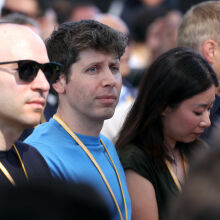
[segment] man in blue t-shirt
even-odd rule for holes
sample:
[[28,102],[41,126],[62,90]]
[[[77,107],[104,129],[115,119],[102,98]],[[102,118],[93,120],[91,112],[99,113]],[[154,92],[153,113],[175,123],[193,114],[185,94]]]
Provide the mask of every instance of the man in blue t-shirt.
[[58,94],[59,100],[57,113],[49,121],[38,126],[25,142],[31,144],[37,148],[46,160],[54,177],[79,183],[86,183],[94,187],[103,197],[107,202],[111,215],[111,219],[131,219],[131,205],[126,183],[125,175],[114,146],[111,141],[104,136],[100,134],[104,120],[112,117],[119,98],[122,81],[120,70],[120,58],[123,54],[127,43],[127,38],[124,34],[96,21],[90,20],[84,20],[79,22],[70,22],[62,24],[55,30],[47,41],[47,48],[50,59],[63,64],[63,71],[58,81],[52,85],[54,89]]

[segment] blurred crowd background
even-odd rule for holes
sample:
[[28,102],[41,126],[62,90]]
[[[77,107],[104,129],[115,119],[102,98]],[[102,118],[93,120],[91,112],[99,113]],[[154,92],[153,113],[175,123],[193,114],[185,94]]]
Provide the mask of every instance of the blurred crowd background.
[[[39,0],[1,0],[1,17],[7,19],[11,19],[11,21],[25,23],[32,28],[45,39],[46,39],[58,24],[68,21],[78,21],[82,19],[96,19],[99,15],[104,14],[115,16],[115,19],[108,17],[103,22],[129,34],[130,43],[130,47],[126,57],[124,57],[125,61],[128,61],[128,66],[125,65],[122,70],[122,73],[124,77],[129,75],[131,69],[141,69],[146,67],[161,53],[175,46],[176,42],[176,34],[178,26],[185,11],[195,4],[203,1],[195,0],[122,0]],[[129,79],[134,84],[132,85],[137,86],[139,78],[135,79]],[[18,13],[31,18],[29,19],[20,17],[13,13]],[[121,28],[120,22],[124,25],[123,30]],[[32,18],[34,21],[30,22]]]
[[[71,21],[78,21],[84,19],[94,19],[112,27],[127,34],[129,38],[129,42],[125,53],[121,59],[120,69],[122,74],[123,82],[120,99],[113,118],[105,121],[102,132],[105,135],[114,142],[124,120],[127,112],[130,108],[137,93],[138,87],[141,80],[148,67],[159,55],[176,46],[177,31],[182,18],[185,12],[193,5],[203,1],[199,0],[0,0],[1,16],[1,20],[12,23],[24,24],[30,27],[45,40],[49,37],[52,31],[61,23]],[[56,111],[58,102],[55,92],[51,89],[43,117],[42,122],[47,121],[51,118]],[[21,137],[22,141],[29,133],[29,131]]]
[[[8,22],[26,25],[43,38],[45,42],[52,32],[60,24],[64,22],[75,21],[79,21],[83,19],[93,19],[110,26],[128,35],[129,41],[128,45],[124,54],[121,58],[120,66],[123,82],[120,98],[114,116],[110,119],[105,121],[101,132],[114,142],[124,121],[125,117],[131,106],[137,94],[140,82],[147,69],[154,60],[160,55],[176,46],[177,34],[178,28],[185,13],[191,6],[204,1],[198,0],[0,0],[0,15],[1,22]],[[179,219],[179,213],[183,214],[179,211],[178,207],[184,207],[184,213],[186,213],[192,203],[199,202],[194,200],[188,204],[188,197],[193,194],[190,187],[194,186],[193,190],[198,194],[201,190],[197,192],[198,183],[204,183],[208,173],[212,175],[214,186],[210,186],[207,182],[208,188],[214,188],[211,195],[208,190],[201,201],[205,201],[209,194],[212,199],[219,191],[219,164],[216,169],[207,167],[205,175],[200,176],[201,180],[193,179],[185,197],[183,199],[184,204],[176,203],[177,207],[172,219]],[[56,93],[51,88],[44,114],[41,122],[48,121],[56,111],[58,102]],[[207,164],[212,161],[216,162],[219,161],[220,154],[212,153]],[[32,131],[27,131],[20,139],[22,140]],[[219,204],[219,196],[218,199],[212,203],[211,204]],[[195,170],[193,175],[199,172]],[[219,212],[219,206],[215,209]],[[208,219],[210,218],[199,218],[197,219]],[[216,160],[212,159],[216,155]],[[191,210],[192,214],[195,211]],[[6,192],[5,196],[8,196]]]

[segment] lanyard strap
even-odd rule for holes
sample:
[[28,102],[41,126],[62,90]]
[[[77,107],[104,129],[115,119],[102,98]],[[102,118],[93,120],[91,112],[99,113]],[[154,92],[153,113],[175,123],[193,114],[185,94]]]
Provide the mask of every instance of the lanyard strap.
[[[172,165],[171,164],[167,159],[165,162],[172,178],[177,187],[180,193],[182,190],[182,188],[179,180],[173,169]],[[184,161],[184,174],[186,177],[186,162],[184,157],[182,157]]]
[[[117,208],[121,220],[123,220],[123,219],[120,208],[113,192],[110,185],[103,172],[99,165],[91,153],[88,149],[78,137],[68,126],[60,117],[55,114],[53,117],[53,119],[57,121],[70,135],[79,145],[84,151],[93,163],[94,165],[97,169],[106,185],[110,193]],[[126,219],[127,220],[127,207],[123,190],[120,178],[118,172],[114,163],[106,147],[102,141],[103,140],[100,140],[108,156],[112,163],[118,180],[120,187],[123,199],[125,209],[125,213]]]
[[18,157],[23,171],[25,175],[26,180],[28,181],[29,180],[26,169],[25,168],[24,164],[17,149],[15,145],[16,144],[13,144],[14,150],[15,150]]
[[2,172],[11,183],[14,187],[16,185],[13,179],[3,164],[0,162],[0,169]]
[[[2,163],[0,161],[0,169],[6,177],[11,183],[14,187],[16,185],[14,180],[8,171]],[[26,180],[28,181],[28,176],[23,162],[17,149],[14,143],[13,146],[13,147],[17,155],[23,171],[25,175]]]

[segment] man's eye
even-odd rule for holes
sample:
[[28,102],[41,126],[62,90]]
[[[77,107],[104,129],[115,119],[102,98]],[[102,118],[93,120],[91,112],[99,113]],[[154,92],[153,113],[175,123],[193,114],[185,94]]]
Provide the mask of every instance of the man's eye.
[[118,72],[120,68],[117,66],[112,66],[111,69],[112,71],[117,72]]
[[97,70],[97,68],[96,67],[92,67],[87,70],[93,72]]

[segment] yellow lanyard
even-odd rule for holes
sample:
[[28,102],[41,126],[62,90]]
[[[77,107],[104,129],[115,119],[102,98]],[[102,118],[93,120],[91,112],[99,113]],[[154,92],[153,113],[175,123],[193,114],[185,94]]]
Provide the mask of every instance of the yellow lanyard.
[[[180,193],[182,190],[182,188],[178,178],[174,171],[172,166],[170,162],[167,160],[165,162],[172,178],[173,178],[173,180],[177,187]],[[186,169],[187,171],[186,166],[186,162],[184,157],[183,156],[184,164],[184,173],[186,177]]]
[[[70,135],[79,145],[84,151],[93,163],[97,169],[106,185],[110,193],[117,208],[121,220],[123,220],[122,214],[117,201],[109,183],[99,165],[91,153],[88,149],[83,143],[77,136],[68,126],[59,116],[55,115],[54,114],[53,119],[56,120]],[[100,140],[110,160],[113,165],[120,187],[123,199],[125,209],[125,213],[126,219],[127,220],[127,207],[123,190],[120,178],[118,172],[114,163],[106,147],[102,141]]]
[[[6,177],[11,183],[14,187],[16,185],[14,180],[9,173],[3,164],[0,162],[0,169]],[[17,155],[23,171],[25,175],[26,180],[28,181],[28,176],[23,162],[17,149],[15,145],[13,143],[13,147]]]
[[45,117],[43,113],[41,116],[40,124],[41,123],[47,122],[46,118]]

